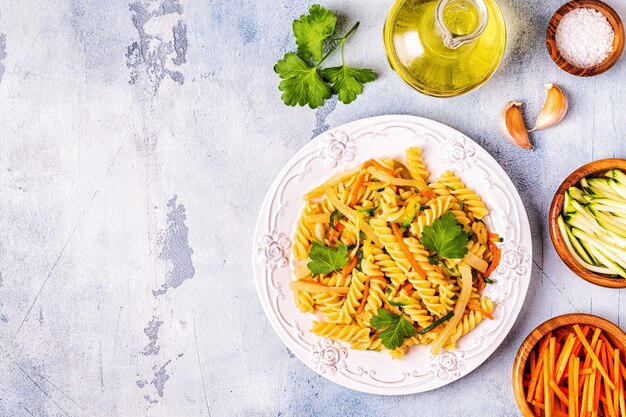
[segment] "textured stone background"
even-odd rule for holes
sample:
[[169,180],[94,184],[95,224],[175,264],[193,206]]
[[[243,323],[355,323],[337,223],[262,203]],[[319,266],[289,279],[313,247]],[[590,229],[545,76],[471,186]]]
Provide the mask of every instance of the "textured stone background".
[[[382,25],[391,1],[327,0],[323,5],[339,11],[348,24],[360,19],[362,25],[349,43],[346,54],[350,62],[375,68],[380,77],[349,107],[332,100],[316,111],[282,106],[272,65],[293,45],[290,22],[308,8],[309,2],[220,0],[82,1],[0,1],[0,416],[350,416],[413,414],[424,416],[462,415],[473,417],[518,415],[510,385],[510,369],[517,348],[528,332],[545,319],[566,312],[592,312],[626,327],[626,292],[599,288],[576,279],[559,261],[548,238],[546,216],[551,196],[560,181],[577,166],[602,157],[625,156],[625,60],[603,76],[582,80],[559,71],[546,54],[543,38],[548,19],[561,2],[501,0],[509,31],[507,54],[496,76],[479,91],[454,99],[432,99],[412,91],[388,68],[382,42]],[[363,117],[394,113],[421,115],[449,124],[477,140],[504,166],[524,199],[534,234],[534,268],[528,296],[520,318],[504,343],[486,363],[467,377],[434,392],[404,397],[378,397],[349,391],[322,379],[289,354],[268,324],[259,304],[251,275],[252,230],[262,198],[282,165],[310,138],[332,126]],[[538,113],[544,99],[543,83],[557,81],[571,97],[571,111],[560,126],[534,135],[536,150],[530,153],[507,144],[497,131],[498,113],[508,99],[524,100],[530,119]],[[622,16],[626,16],[626,4],[612,1]]]

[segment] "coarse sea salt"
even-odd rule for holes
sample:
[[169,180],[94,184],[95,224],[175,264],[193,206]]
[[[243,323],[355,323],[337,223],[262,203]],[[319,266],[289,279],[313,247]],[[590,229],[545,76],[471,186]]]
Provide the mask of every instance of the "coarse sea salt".
[[615,35],[613,28],[606,17],[599,11],[589,8],[579,8],[566,13],[559,22],[556,32],[556,44],[561,55],[569,62],[578,68],[590,68],[602,63],[609,55],[613,47]]

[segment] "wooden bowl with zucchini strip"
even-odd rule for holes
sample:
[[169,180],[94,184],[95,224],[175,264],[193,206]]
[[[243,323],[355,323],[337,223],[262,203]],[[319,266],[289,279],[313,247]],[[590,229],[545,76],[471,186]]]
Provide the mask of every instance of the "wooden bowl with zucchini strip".
[[595,161],[580,167],[567,177],[559,187],[553,199],[549,214],[549,226],[552,242],[561,259],[575,274],[589,282],[600,286],[612,288],[626,288],[626,160],[613,158]]

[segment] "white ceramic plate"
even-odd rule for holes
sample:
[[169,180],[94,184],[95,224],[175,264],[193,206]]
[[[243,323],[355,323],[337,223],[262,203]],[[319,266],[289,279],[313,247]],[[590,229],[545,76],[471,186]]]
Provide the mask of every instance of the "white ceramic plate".
[[[431,120],[410,116],[383,116],[352,122],[327,131],[304,146],[284,167],[272,185],[262,205],[254,235],[253,260],[254,276],[260,300],[269,321],[285,345],[304,363],[328,379],[343,386],[363,392],[388,395],[418,393],[441,387],[470,373],[491,355],[510,331],[520,311],[528,288],[531,270],[531,234],[526,212],[515,187],[498,163],[480,146],[456,130]],[[493,320],[486,320],[459,341],[457,351],[447,351],[436,357],[429,354],[429,346],[413,346],[402,359],[392,359],[388,352],[354,351],[345,344],[318,337],[309,332],[315,315],[302,313],[295,306],[289,283],[292,279],[291,265],[292,261],[291,242],[298,219],[304,206],[303,194],[324,182],[332,176],[372,158],[389,157],[404,160],[404,151],[411,146],[420,146],[433,179],[447,169],[453,169],[462,180],[482,197],[491,212],[486,221],[490,229],[504,237],[502,260],[493,277],[495,284],[487,286],[485,293],[497,303]]]

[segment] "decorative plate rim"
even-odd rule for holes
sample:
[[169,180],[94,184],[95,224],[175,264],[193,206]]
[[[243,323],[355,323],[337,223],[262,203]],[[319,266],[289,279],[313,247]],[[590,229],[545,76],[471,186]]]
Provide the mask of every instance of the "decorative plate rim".
[[[425,118],[407,115],[386,115],[356,120],[328,130],[304,145],[282,168],[270,187],[263,201],[255,227],[252,254],[253,275],[258,296],[268,321],[286,347],[306,365],[317,373],[344,387],[367,393],[383,395],[400,395],[424,392],[444,386],[470,373],[490,357],[509,334],[520,312],[528,290],[532,264],[532,244],[530,226],[524,205],[512,181],[497,161],[475,141],[447,125]],[[417,135],[416,127],[420,134],[444,143],[448,152],[440,152],[439,157],[454,168],[467,166],[471,169],[482,161],[483,180],[491,184],[490,174],[507,189],[498,186],[503,197],[508,198],[505,219],[514,210],[518,215],[512,220],[519,230],[512,227],[515,238],[504,244],[502,265],[495,272],[508,286],[506,290],[500,289],[505,305],[498,305],[496,313],[503,316],[491,332],[484,328],[478,332],[480,325],[460,341],[472,338],[474,343],[470,349],[449,351],[436,358],[429,354],[426,369],[412,369],[400,372],[398,381],[383,380],[374,369],[366,369],[362,366],[350,369],[345,362],[349,354],[385,355],[383,352],[352,351],[344,344],[312,335],[296,323],[290,324],[293,334],[289,334],[273,308],[272,301],[265,298],[264,291],[272,288],[277,292],[276,304],[292,295],[283,293],[270,274],[277,269],[288,267],[291,277],[291,270],[286,252],[290,249],[291,229],[288,234],[262,227],[270,213],[271,205],[287,174],[308,155],[316,152],[315,158],[323,158],[328,166],[334,167],[344,161],[352,162],[357,153],[349,142],[365,135],[378,135],[377,128],[383,132],[395,128],[411,130]],[[497,332],[496,337],[481,347],[482,340]],[[302,177],[306,172],[310,158],[300,173],[291,177]],[[283,204],[275,215],[276,220],[282,215]],[[263,265],[264,274],[259,272],[259,262]],[[468,163],[467,159],[476,159],[474,164]],[[508,302],[513,292],[515,299]],[[379,356],[372,363],[383,359]],[[381,150],[378,155],[385,156]],[[283,183],[281,193],[285,191]]]

